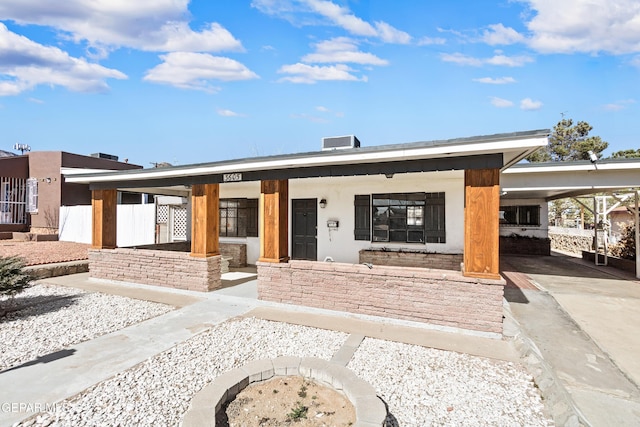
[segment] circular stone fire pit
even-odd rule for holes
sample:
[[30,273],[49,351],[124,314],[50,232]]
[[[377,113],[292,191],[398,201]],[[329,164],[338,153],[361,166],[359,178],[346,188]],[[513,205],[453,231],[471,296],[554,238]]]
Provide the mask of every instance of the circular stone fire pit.
[[314,380],[319,383],[324,384],[342,392],[348,398],[355,408],[356,420],[354,427],[364,427],[383,426],[387,413],[384,403],[376,396],[375,390],[371,385],[357,377],[352,371],[338,364],[317,358],[303,357],[282,356],[274,359],[264,359],[251,362],[237,369],[232,370],[219,376],[195,395],[191,402],[191,406],[185,415],[182,422],[182,427],[190,427],[215,426],[216,413],[228,402],[232,401],[238,393],[250,384],[270,379],[279,376],[298,376]]

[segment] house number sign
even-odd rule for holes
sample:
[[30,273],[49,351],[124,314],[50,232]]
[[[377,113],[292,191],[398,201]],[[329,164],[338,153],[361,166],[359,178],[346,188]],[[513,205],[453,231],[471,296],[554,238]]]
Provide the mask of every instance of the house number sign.
[[237,182],[242,181],[242,174],[240,173],[229,173],[227,174],[223,174],[223,182]]

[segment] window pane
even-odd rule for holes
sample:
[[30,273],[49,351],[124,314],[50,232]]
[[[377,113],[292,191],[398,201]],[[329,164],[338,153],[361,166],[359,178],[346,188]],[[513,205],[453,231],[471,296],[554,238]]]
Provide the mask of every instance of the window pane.
[[412,226],[422,226],[424,223],[424,207],[420,206],[407,206],[407,225]]

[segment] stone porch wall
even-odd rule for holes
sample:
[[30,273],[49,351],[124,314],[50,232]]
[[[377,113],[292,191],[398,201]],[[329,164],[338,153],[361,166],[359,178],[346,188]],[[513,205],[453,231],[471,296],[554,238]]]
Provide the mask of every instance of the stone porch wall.
[[229,261],[229,267],[236,268],[241,268],[247,266],[247,249],[246,244],[238,243],[234,243],[220,242],[220,252],[223,257],[231,258]]
[[[228,261],[228,266],[234,268],[241,268],[247,266],[247,251],[246,244],[220,242],[219,246],[221,255],[226,258],[230,258]],[[191,241],[185,241],[183,242],[175,242],[158,244],[140,245],[134,247],[138,249],[148,249],[166,251],[172,251],[191,252]]]
[[487,333],[493,336],[502,336],[502,325],[504,280],[471,279],[456,271],[434,270],[416,268],[374,265],[371,269],[363,265],[326,262],[302,261],[290,261],[286,263],[257,263],[259,299],[263,300],[420,322],[443,326]]
[[187,253],[183,252],[142,249],[118,248],[114,249],[89,249],[89,266],[90,276],[94,278],[122,281],[206,292],[219,288],[221,284],[221,256],[215,256],[204,258],[192,257]]
[[461,265],[463,258],[463,254],[451,254],[429,253],[422,251],[395,250],[369,249],[359,250],[359,263],[369,263],[374,265],[426,268],[461,271]]

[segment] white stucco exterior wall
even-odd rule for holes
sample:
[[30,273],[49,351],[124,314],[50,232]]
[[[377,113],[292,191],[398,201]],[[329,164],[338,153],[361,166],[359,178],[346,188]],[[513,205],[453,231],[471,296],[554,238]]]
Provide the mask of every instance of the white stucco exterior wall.
[[[317,242],[318,260],[324,260],[328,255],[336,262],[358,263],[358,250],[374,247],[403,248],[443,253],[462,254],[464,246],[464,171],[446,171],[425,173],[397,174],[388,179],[383,175],[348,177],[313,178],[289,180],[289,239],[291,235],[291,200],[311,198],[328,200],[326,208],[322,209],[318,206],[318,238]],[[441,244],[429,243],[425,244],[358,241],[354,240],[354,196],[360,194],[412,192],[445,192],[446,232],[446,243]],[[260,198],[260,182],[220,184],[220,198]],[[221,238],[221,241],[247,242],[247,262],[254,265],[259,256],[259,238]],[[340,226],[336,229],[328,229],[327,220],[338,220]],[[291,241],[289,240],[289,255],[291,255]]]

